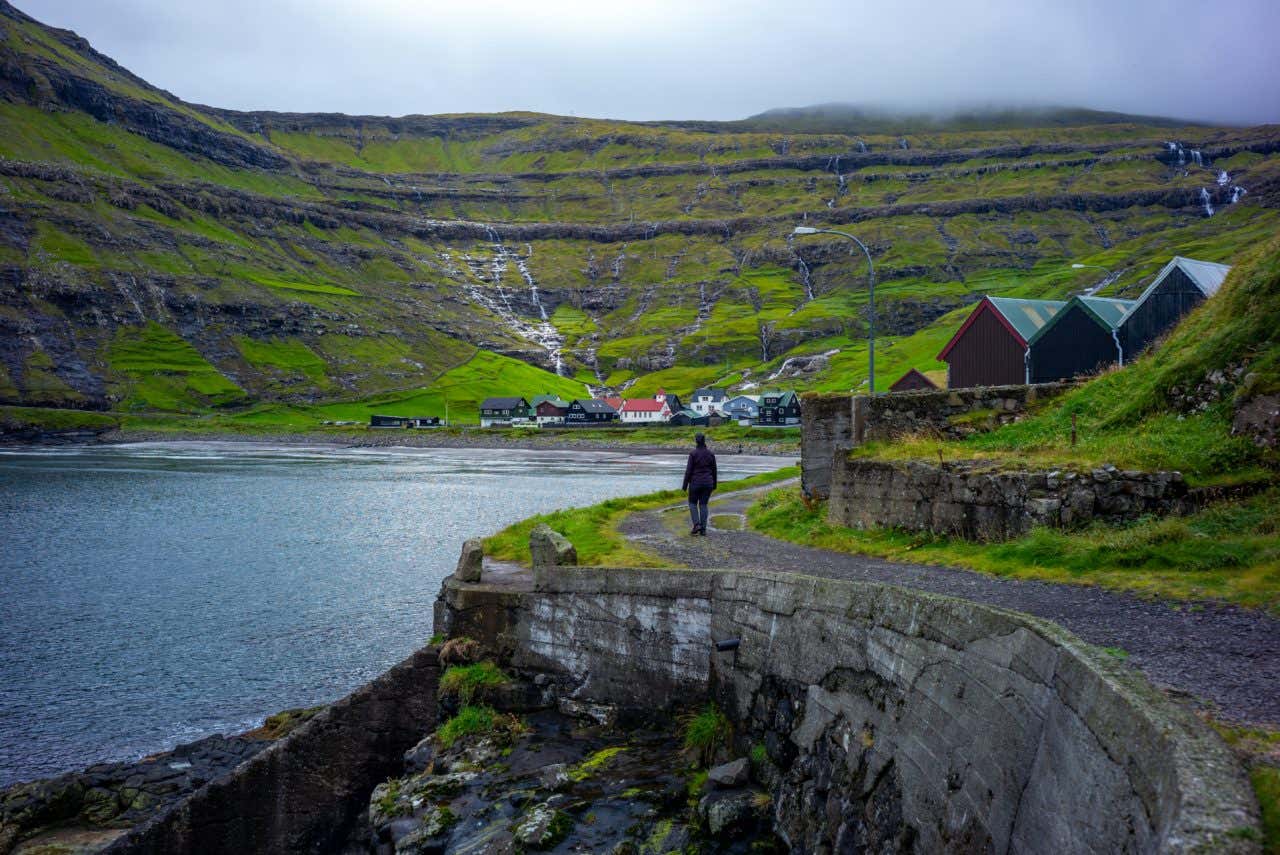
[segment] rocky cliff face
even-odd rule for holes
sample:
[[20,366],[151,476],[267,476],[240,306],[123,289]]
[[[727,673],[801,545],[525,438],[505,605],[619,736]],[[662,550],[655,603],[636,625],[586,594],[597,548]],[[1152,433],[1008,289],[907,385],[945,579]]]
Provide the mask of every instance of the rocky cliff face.
[[[235,404],[264,400],[306,402],[423,388],[481,347],[599,385],[657,387],[672,367],[692,383],[768,378],[788,357],[838,353],[864,332],[866,315],[863,270],[841,242],[789,243],[795,222],[855,228],[876,255],[880,320],[890,359],[911,365],[932,354],[912,344],[896,355],[891,342],[926,334],[977,293],[1003,289],[1046,296],[1084,285],[1061,276],[1062,261],[1108,250],[1127,260],[1118,287],[1135,287],[1188,234],[1222,258],[1280,217],[1273,210],[1280,139],[1274,128],[1236,130],[1114,124],[1101,127],[922,133],[904,149],[896,136],[750,131],[730,125],[689,127],[585,121],[532,114],[393,118],[229,111],[188,104],[134,76],[72,33],[51,29],[0,2],[0,330],[0,402],[172,409],[204,408],[230,398],[210,393],[214,373],[242,392]],[[121,359],[121,330],[157,324],[192,347],[185,373],[164,359]],[[797,384],[848,386],[850,366],[835,358]],[[163,380],[167,394],[139,394],[139,375]],[[1198,154],[1197,166],[1171,156],[1168,137]]]

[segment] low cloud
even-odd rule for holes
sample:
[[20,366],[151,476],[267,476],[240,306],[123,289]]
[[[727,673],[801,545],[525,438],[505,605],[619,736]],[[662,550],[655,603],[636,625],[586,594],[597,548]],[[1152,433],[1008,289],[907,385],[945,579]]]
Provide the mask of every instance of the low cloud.
[[1059,0],[972,0],[968,3],[825,0],[803,3],[650,0],[640,5],[568,0],[475,0],[466,4],[411,0],[227,0],[214,4],[175,3],[170,0],[17,0],[21,9],[44,22],[75,30],[131,70],[187,100],[230,108],[392,114],[519,110],[631,119],[734,119],[775,107],[844,102],[915,111],[978,105],[1068,105],[1243,124],[1280,122],[1280,53],[1273,42],[1280,29],[1280,4],[1272,0]]

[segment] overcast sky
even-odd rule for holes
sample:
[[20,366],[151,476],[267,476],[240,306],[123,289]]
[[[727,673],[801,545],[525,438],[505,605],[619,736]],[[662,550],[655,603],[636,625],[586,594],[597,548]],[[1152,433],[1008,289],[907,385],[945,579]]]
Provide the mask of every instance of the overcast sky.
[[16,5],[41,21],[75,30],[132,71],[189,101],[231,108],[380,114],[522,110],[625,119],[739,118],[771,108],[838,101],[912,109],[987,104],[1055,104],[1251,124],[1280,121],[1280,0],[774,0],[222,0],[16,0]]

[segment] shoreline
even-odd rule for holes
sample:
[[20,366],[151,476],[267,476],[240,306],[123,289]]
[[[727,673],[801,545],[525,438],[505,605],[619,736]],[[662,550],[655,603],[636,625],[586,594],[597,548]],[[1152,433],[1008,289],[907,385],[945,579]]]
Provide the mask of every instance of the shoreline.
[[[682,453],[692,448],[692,439],[683,437],[669,445],[621,442],[597,437],[573,437],[565,432],[517,437],[500,434],[483,435],[482,429],[462,432],[389,430],[377,432],[274,432],[252,433],[186,430],[152,430],[125,428],[95,433],[82,431],[47,433],[35,438],[0,438],[0,447],[21,449],[74,444],[120,445],[132,443],[197,441],[255,443],[299,446],[322,445],[343,448],[462,448],[543,451],[601,451],[644,455]],[[714,436],[708,436],[709,443],[718,454],[778,457],[799,457],[798,442],[793,448],[782,442],[732,441],[717,444]]]

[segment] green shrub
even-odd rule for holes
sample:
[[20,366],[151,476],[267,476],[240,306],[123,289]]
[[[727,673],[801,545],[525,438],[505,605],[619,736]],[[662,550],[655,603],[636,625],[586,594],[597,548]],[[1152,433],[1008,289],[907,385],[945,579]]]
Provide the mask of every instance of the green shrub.
[[684,720],[684,748],[693,755],[697,763],[704,766],[709,765],[719,748],[728,746],[732,738],[733,728],[729,720],[715,704],[709,704],[699,712],[688,716]]
[[438,729],[435,735],[440,746],[447,749],[464,737],[486,734],[497,734],[507,736],[514,736],[524,731],[525,727],[515,716],[500,714],[490,707],[481,705],[473,706],[468,705],[461,708],[457,714]]
[[440,681],[438,690],[442,696],[455,696],[465,706],[470,705],[476,697],[509,682],[509,677],[504,673],[491,661],[484,661],[474,664],[448,667]]

